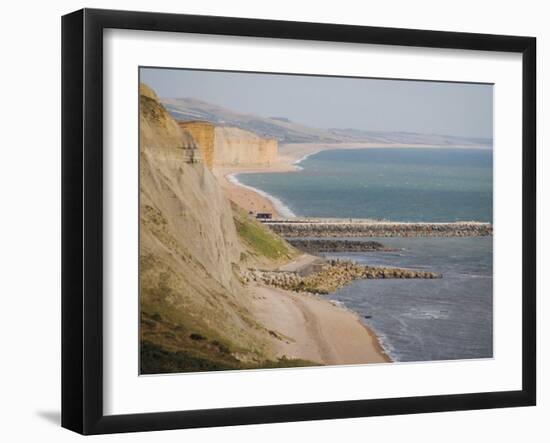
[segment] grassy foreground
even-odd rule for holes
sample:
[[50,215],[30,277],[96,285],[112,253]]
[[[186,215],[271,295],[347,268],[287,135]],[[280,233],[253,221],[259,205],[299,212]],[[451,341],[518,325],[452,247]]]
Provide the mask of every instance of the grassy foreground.
[[228,370],[259,369],[293,367],[305,367],[319,364],[305,360],[281,358],[276,361],[265,361],[257,364],[247,363],[243,363],[234,358],[218,359],[201,357],[195,354],[191,351],[169,351],[148,341],[144,341],[141,345],[141,363],[140,374],[147,374],[173,373],[186,372],[194,372]]

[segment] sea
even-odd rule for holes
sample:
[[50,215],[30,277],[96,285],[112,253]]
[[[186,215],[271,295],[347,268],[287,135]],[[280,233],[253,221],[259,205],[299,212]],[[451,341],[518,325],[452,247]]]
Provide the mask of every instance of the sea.
[[493,326],[492,237],[472,238],[381,238],[376,240],[396,250],[389,252],[327,254],[332,258],[351,259],[361,264],[377,266],[412,268],[441,273],[443,278],[434,280],[418,279],[404,280],[398,279],[358,280],[330,295],[331,299],[358,313],[366,324],[376,332],[385,350],[394,361],[422,361],[491,358],[493,354]]
[[439,222],[462,221],[492,221],[492,173],[493,155],[491,149],[385,148],[374,148],[358,150],[337,150],[323,151],[307,157],[298,164],[298,172],[238,174],[237,178],[239,182],[277,198],[277,207],[283,214],[310,217],[365,218],[384,219],[394,221],[424,221]]
[[[366,218],[396,221],[448,222],[453,221],[471,221],[492,222],[492,149],[371,148],[363,150],[337,150],[320,152],[301,160],[297,172],[240,174],[234,179],[273,198],[282,213],[289,216],[309,217]],[[332,258],[350,259],[362,264],[419,269],[441,273],[443,278],[434,280],[412,279],[359,280],[327,296],[334,302],[358,313],[366,324],[376,332],[384,349],[394,361],[403,362],[491,358],[493,354],[493,324],[492,237],[460,238],[430,237],[418,238],[386,238],[374,239],[396,250],[392,252],[331,253],[325,255]]]

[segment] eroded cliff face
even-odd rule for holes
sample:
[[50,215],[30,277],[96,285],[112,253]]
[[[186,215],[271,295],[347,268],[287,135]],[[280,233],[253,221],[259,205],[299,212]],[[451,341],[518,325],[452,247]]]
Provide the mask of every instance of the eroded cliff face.
[[276,139],[269,139],[261,137],[254,133],[234,127],[218,126],[212,123],[204,121],[188,121],[179,123],[180,127],[190,134],[199,146],[206,164],[210,169],[223,166],[268,166],[277,162],[278,154],[278,143]]
[[226,127],[222,126],[215,128],[215,143],[214,166],[258,166],[274,164],[277,160],[277,154],[278,142],[274,139],[266,139],[248,131],[233,127]]
[[[219,361],[222,366],[233,361],[254,361],[263,359],[267,353],[262,336],[265,332],[251,317],[248,310],[248,294],[239,279],[239,262],[245,250],[238,237],[231,207],[215,179],[202,160],[202,155],[192,136],[182,130],[161,105],[153,90],[141,84],[140,89],[140,276],[141,330],[142,346],[159,346],[171,352],[184,350],[199,359],[206,357],[211,361]],[[142,372],[155,372],[154,367],[146,366],[155,360],[150,358],[144,366],[142,359]]]
[[178,122],[177,123],[185,132],[191,135],[200,148],[204,161],[208,168],[212,169],[214,162],[215,127],[213,123],[202,121]]

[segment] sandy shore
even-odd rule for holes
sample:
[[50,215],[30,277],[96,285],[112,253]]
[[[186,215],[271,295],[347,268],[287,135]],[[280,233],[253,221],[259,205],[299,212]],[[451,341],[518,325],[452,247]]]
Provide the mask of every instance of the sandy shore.
[[277,355],[281,357],[306,359],[326,365],[386,363],[391,361],[381,347],[375,334],[363,324],[360,318],[352,312],[334,305],[328,301],[316,296],[304,293],[295,293],[274,288],[261,286],[252,286],[255,295],[252,307],[255,317],[274,333],[273,346]]
[[[232,166],[228,167],[216,167],[214,173],[229,199],[246,210],[256,213],[265,212],[273,214],[273,218],[290,218],[293,214],[286,213],[276,199],[270,198],[242,185],[238,184],[233,177],[235,174],[254,173],[266,173],[289,172],[301,170],[297,163],[308,156],[326,150],[347,149],[392,148],[437,148],[437,146],[416,144],[390,144],[370,143],[293,143],[279,145],[278,162],[269,166],[247,167]],[[479,146],[449,146],[449,148],[474,148]]]
[[255,213],[259,212],[272,214],[274,218],[285,218],[293,215],[279,210],[278,210],[274,201],[250,188],[240,185],[232,178],[233,174],[260,172],[284,172],[296,169],[275,165],[262,168],[229,167],[215,168],[214,173],[219,183],[229,199],[247,211]]

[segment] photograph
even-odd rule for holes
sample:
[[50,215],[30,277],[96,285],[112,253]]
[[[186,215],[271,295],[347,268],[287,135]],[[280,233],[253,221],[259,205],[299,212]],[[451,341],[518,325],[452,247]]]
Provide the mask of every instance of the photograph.
[[373,364],[397,364],[493,358],[493,83],[480,83],[211,70],[139,66],[139,102],[139,375]]
[[462,2],[454,6],[433,0],[382,2],[253,2],[248,0],[185,2],[31,0],[5,3],[2,39],[3,168],[2,173],[2,307],[1,442],[75,443],[90,435],[93,443],[182,443],[338,443],[341,439],[414,443],[541,442],[549,435],[550,383],[543,383],[550,364],[550,324],[543,315],[550,310],[550,197],[550,158],[541,142],[550,123],[550,87],[541,88],[542,79],[550,77],[550,28],[543,2]]

